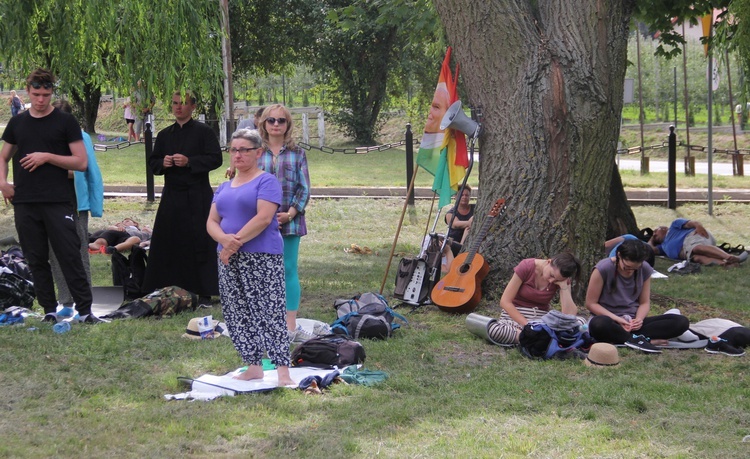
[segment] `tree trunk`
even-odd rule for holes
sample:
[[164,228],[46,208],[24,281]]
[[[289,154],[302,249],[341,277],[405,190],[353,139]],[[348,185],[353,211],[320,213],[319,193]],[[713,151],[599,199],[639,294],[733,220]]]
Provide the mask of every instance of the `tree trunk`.
[[[507,198],[507,210],[490,231],[481,249],[491,268],[483,289],[488,297],[497,298],[512,275],[514,266],[525,257],[549,257],[563,251],[573,251],[583,262],[583,282],[576,287],[576,296],[580,301],[592,267],[602,256],[608,218],[607,212],[623,97],[629,23],[634,5],[632,0],[605,2],[574,0],[550,2],[498,0],[435,0],[435,6],[444,24],[457,61],[461,66],[461,77],[468,94],[468,104],[481,110],[483,115],[482,154],[479,164],[479,196],[477,214],[481,219],[499,197]],[[471,239],[481,226],[481,222],[472,226]]]
[[101,88],[90,83],[85,83],[81,90],[73,90],[71,96],[74,114],[85,131],[91,134],[95,134],[95,125],[98,113],[101,96]]
[[606,240],[626,234],[638,235],[639,231],[635,216],[632,211],[628,202],[623,186],[617,165],[613,163],[612,179],[610,183],[610,194],[608,210],[608,224],[606,234]]

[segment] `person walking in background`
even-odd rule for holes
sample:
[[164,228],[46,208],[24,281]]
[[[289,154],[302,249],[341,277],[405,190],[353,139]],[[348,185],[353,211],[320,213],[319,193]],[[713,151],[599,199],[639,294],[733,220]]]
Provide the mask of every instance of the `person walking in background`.
[[305,151],[293,142],[293,122],[289,110],[282,105],[276,104],[267,107],[263,112],[259,121],[258,129],[264,143],[264,151],[259,160],[259,168],[276,176],[283,190],[283,198],[277,216],[284,242],[284,267],[286,286],[287,325],[292,340],[298,331],[296,320],[301,298],[301,287],[298,271],[299,245],[301,237],[307,234],[305,211],[310,195],[310,183],[308,167]]
[[[74,300],[82,321],[86,323],[102,322],[91,313],[92,296],[90,284],[87,279],[80,253],[81,242],[77,232],[76,198],[74,184],[68,177],[68,170],[85,171],[88,164],[86,150],[80,127],[74,117],[55,108],[50,104],[56,79],[48,70],[36,69],[27,78],[27,92],[31,101],[31,108],[10,120],[2,136],[4,143],[0,152],[0,189],[6,201],[13,204],[16,229],[34,281],[37,300],[45,312],[44,321],[56,322],[57,301],[49,261],[49,247],[51,246],[62,266],[66,282]],[[13,184],[7,183],[8,162],[13,159]]]
[[617,247],[615,256],[606,258],[597,263],[589,281],[585,303],[587,308],[594,316],[589,322],[589,334],[597,341],[623,345],[649,353],[661,353],[656,345],[666,345],[668,339],[678,337],[688,330],[689,322],[683,315],[667,314],[648,317],[650,310],[650,288],[653,269],[646,261],[649,254],[649,247],[641,241],[628,239]]
[[131,141],[132,138],[134,142],[139,142],[139,134],[136,134],[134,127],[135,119],[135,115],[133,114],[131,98],[127,97],[123,105],[124,109],[124,117],[126,124],[128,128],[128,141]]
[[[69,171],[68,175],[73,177],[74,182],[78,214],[77,225],[78,236],[81,242],[80,249],[80,255],[88,283],[91,287],[91,272],[88,248],[89,220],[89,215],[102,218],[104,195],[102,176],[97,162],[93,145],[90,137],[85,131],[81,130],[87,156],[87,166],[85,171]],[[71,317],[75,314],[74,307],[74,300],[65,280],[61,265],[54,253],[54,251],[50,249],[50,263],[54,281],[58,290],[58,301],[63,307],[57,313],[58,317]],[[72,114],[72,107],[66,100],[57,100],[51,105],[65,113]]]
[[17,94],[15,90],[11,90],[10,95],[9,106],[10,104],[11,117],[14,117],[24,109],[24,105],[22,100]]
[[258,167],[258,159],[263,151],[262,141],[256,130],[238,130],[232,136],[229,154],[236,173],[231,180],[220,185],[215,194],[206,226],[208,232],[217,243],[219,287],[223,314],[231,339],[242,360],[250,366],[235,378],[243,380],[263,379],[262,358],[265,351],[277,367],[279,386],[293,385],[289,374],[290,356],[286,320],[283,243],[277,219],[277,211],[282,200],[281,186],[276,178]]
[[155,175],[164,175],[164,186],[158,210],[155,218],[148,263],[142,290],[150,292],[167,286],[176,285],[199,295],[201,304],[210,304],[210,297],[218,295],[217,266],[215,259],[215,243],[206,231],[206,222],[210,210],[213,194],[208,172],[221,166],[223,159],[217,136],[210,127],[193,119],[192,115],[196,107],[196,98],[190,91],[186,92],[184,96],[177,90],[173,93],[171,105],[176,122],[161,131],[157,136],[153,151],[148,160],[148,166]]
[[153,108],[156,101],[155,96],[145,88],[143,81],[139,79],[137,83],[137,87],[134,92],[134,98],[133,103],[131,106],[131,114],[135,117],[134,128],[134,132],[138,140],[142,134],[143,136],[145,118],[153,113]]

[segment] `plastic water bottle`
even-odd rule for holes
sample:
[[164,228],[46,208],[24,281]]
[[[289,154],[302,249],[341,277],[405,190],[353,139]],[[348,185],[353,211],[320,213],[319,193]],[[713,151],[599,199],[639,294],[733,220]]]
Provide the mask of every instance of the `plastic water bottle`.
[[58,334],[63,334],[71,330],[71,326],[69,322],[65,321],[57,323],[53,326],[53,331]]
[[587,323],[580,326],[579,329],[582,333],[584,333],[588,332],[589,327]]
[[632,319],[631,316],[627,315],[624,315],[623,318],[625,320],[628,322],[631,322]]

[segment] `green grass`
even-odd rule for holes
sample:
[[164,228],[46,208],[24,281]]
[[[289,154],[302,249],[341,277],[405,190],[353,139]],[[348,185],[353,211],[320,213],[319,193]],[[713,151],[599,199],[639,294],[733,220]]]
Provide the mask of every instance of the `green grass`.
[[[622,365],[609,369],[593,369],[574,361],[540,362],[525,360],[518,352],[490,345],[467,332],[463,316],[448,315],[428,306],[412,312],[402,307],[411,324],[388,341],[365,341],[368,368],[387,371],[390,380],[372,388],[336,385],[320,397],[282,390],[266,394],[229,397],[207,402],[164,401],[163,394],[182,392],[177,376],[196,377],[205,373],[222,374],[241,365],[229,339],[203,342],[180,338],[189,319],[203,313],[186,313],[160,320],[125,320],[99,326],[75,326],[70,333],[55,336],[50,326],[32,321],[25,326],[0,328],[0,385],[6,395],[2,403],[0,456],[24,458],[51,457],[329,457],[333,458],[408,457],[670,457],[747,457],[748,446],[740,440],[750,433],[750,402],[744,382],[750,369],[749,357],[733,358],[708,355],[702,351],[670,351],[656,357],[621,349]],[[333,300],[380,288],[402,206],[401,200],[318,200],[313,201],[308,210],[310,234],[302,239],[300,260],[303,297],[300,316],[331,322],[334,318]],[[721,316],[750,324],[750,291],[746,266],[736,269],[705,268],[701,274],[653,282],[655,311],[678,305],[692,320]],[[653,207],[634,208],[641,226],[654,226],[685,214],[702,221],[722,240],[750,245],[749,208],[739,204],[718,205],[713,216],[705,215],[705,206],[689,205],[674,211]],[[429,213],[428,203],[420,200],[406,217],[385,292],[392,292],[395,265],[402,254],[415,254]],[[156,206],[134,198],[106,200],[106,219],[114,221],[128,215],[152,224]],[[109,285],[109,256],[92,256],[96,285]],[[484,300],[476,312],[490,316],[499,314],[497,302]],[[12,231],[11,209],[1,208],[0,229]],[[343,250],[353,244],[372,248],[373,255],[354,255]],[[660,260],[656,268],[666,272],[667,262]],[[220,319],[219,307],[209,312]]]
[[[741,438],[750,434],[750,406],[744,381],[750,369],[748,357],[725,358],[698,351],[672,351],[655,357],[621,349],[622,365],[611,369],[592,369],[575,362],[530,362],[517,352],[490,345],[467,332],[463,316],[450,316],[428,306],[413,312],[401,308],[411,324],[388,341],[365,341],[368,368],[386,371],[391,379],[377,387],[335,386],[323,396],[305,396],[293,390],[220,399],[208,403],[165,401],[162,395],[184,391],[176,377],[226,373],[241,364],[229,339],[205,342],[181,339],[189,319],[202,313],[188,313],[160,320],[120,321],[96,327],[75,326],[68,334],[55,335],[49,325],[31,322],[25,326],[0,328],[0,384],[6,396],[2,403],[0,456],[5,457],[330,457],[334,458],[405,457],[746,457],[748,448]],[[302,239],[300,262],[303,296],[300,316],[331,322],[334,318],[333,300],[380,289],[403,204],[401,200],[314,200],[308,210],[310,233]],[[653,281],[653,311],[679,307],[692,321],[719,316],[750,325],[750,289],[746,266],[736,269],[705,268],[701,274]],[[312,149],[309,155],[312,186],[406,186],[404,150],[355,155],[329,154]],[[634,207],[640,225],[654,227],[682,216],[700,220],[722,241],[750,246],[750,207],[731,203],[715,206],[713,217],[706,214],[706,205],[684,205],[673,211],[658,207]],[[96,153],[107,184],[145,184],[143,145]],[[407,214],[384,291],[391,293],[399,257],[416,253],[430,213],[427,201],[419,201]],[[107,199],[104,219],[91,219],[91,229],[129,216],[152,225],[157,205],[140,198]],[[665,187],[666,174],[622,173],[626,187]],[[91,256],[94,285],[111,285],[109,256]],[[0,236],[14,234],[11,208],[0,208]],[[748,188],[747,178],[715,177],[716,188]],[[679,188],[704,188],[706,177],[678,178]],[[476,312],[493,317],[499,313],[497,302],[484,299]],[[354,255],[343,250],[355,244],[372,248],[373,255]],[[430,186],[431,176],[420,171],[416,186]],[[212,184],[223,181],[223,169],[212,173]],[[665,273],[670,263],[659,259],[655,267]],[[209,312],[220,319],[220,307]]]

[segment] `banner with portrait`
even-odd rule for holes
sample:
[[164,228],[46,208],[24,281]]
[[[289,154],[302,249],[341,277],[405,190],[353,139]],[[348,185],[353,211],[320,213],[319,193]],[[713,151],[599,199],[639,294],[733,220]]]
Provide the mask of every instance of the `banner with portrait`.
[[451,48],[448,47],[443,63],[431,105],[417,157],[417,164],[435,177],[432,188],[439,196],[439,203],[441,207],[450,203],[451,196],[456,193],[468,166],[468,157],[465,136],[463,132],[452,129],[440,130],[441,120],[452,103],[459,100],[457,92],[458,65],[454,76],[451,72],[450,66]]

